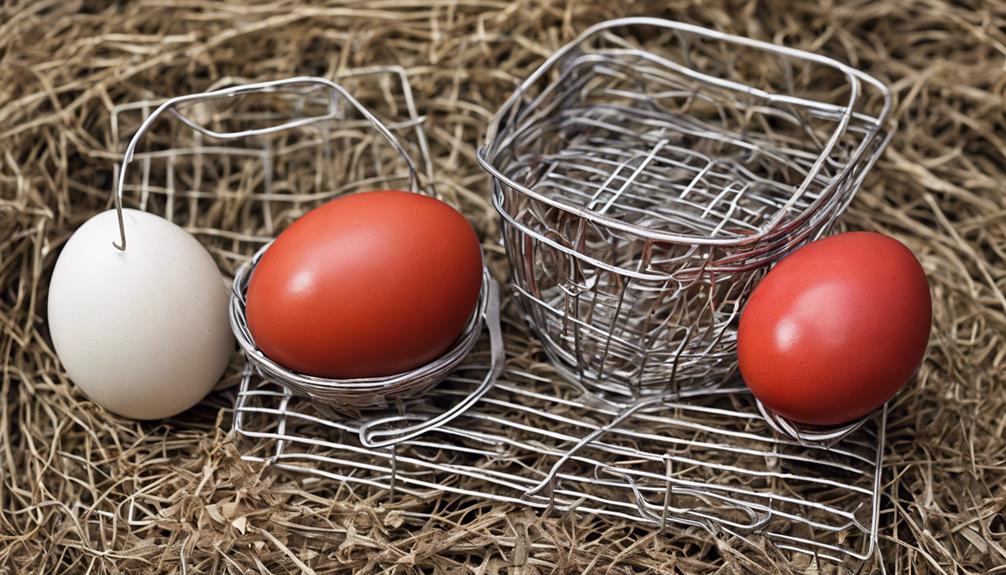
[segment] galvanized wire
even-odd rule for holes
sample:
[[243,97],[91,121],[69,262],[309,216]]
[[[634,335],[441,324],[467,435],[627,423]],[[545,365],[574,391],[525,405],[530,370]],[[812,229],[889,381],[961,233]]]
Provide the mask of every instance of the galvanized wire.
[[762,419],[746,389],[734,387],[653,396],[628,404],[606,403],[568,383],[552,382],[507,369],[493,388],[452,421],[378,449],[368,448],[360,438],[376,424],[424,422],[468,399],[490,361],[481,353],[474,355],[440,386],[387,412],[370,414],[361,420],[328,418],[315,404],[250,374],[243,379],[235,409],[235,428],[247,458],[281,469],[389,490],[390,503],[400,496],[433,497],[441,491],[530,506],[544,513],[573,511],[628,519],[669,533],[688,526],[752,541],[764,538],[777,548],[849,565],[869,557],[876,545],[886,410],[879,411],[835,444],[801,442],[779,435]]
[[[496,285],[486,275],[478,308],[456,348],[420,384],[404,393],[391,381],[320,382],[276,367],[257,351],[243,321],[243,294],[256,259],[267,248],[270,231],[331,197],[367,186],[409,181],[416,172],[391,170],[374,141],[366,138],[367,120],[343,116],[293,124],[283,131],[251,132],[240,123],[282,125],[292,120],[288,112],[328,104],[315,89],[278,95],[289,100],[286,112],[235,105],[168,117],[171,129],[150,128],[156,145],[136,148],[131,159],[140,169],[119,180],[130,201],[178,221],[199,208],[201,198],[229,193],[218,183],[246,177],[258,183],[250,197],[233,197],[233,210],[256,209],[265,221],[261,236],[205,237],[218,257],[238,262],[231,308],[235,331],[249,359],[235,403],[234,427],[245,459],[311,475],[388,490],[391,499],[403,495],[427,497],[443,491],[526,505],[547,512],[596,513],[635,521],[663,531],[691,527],[752,541],[764,537],[779,549],[846,563],[868,557],[876,544],[885,413],[881,412],[834,437],[790,439],[769,425],[751,396],[736,386],[716,390],[670,389],[629,402],[612,393],[607,400],[576,382],[554,382],[505,368]],[[421,122],[409,95],[405,120],[384,122],[394,134],[412,134],[399,142],[415,157],[419,180],[432,180]],[[720,363],[733,361],[729,352],[708,344],[703,348],[678,352],[680,367],[714,373]],[[339,144],[358,152],[351,182],[329,169]],[[682,170],[706,159],[668,142],[655,151],[678,154]],[[119,107],[118,114],[151,113],[161,102],[145,102]],[[680,288],[679,314],[691,313],[685,304],[699,295]],[[222,145],[214,141],[227,127],[240,135]],[[751,279],[735,284],[721,283],[716,290],[746,290]],[[400,80],[406,95],[409,84],[399,69],[385,72]],[[677,329],[667,318],[652,329]],[[578,329],[593,329],[589,321],[575,320]],[[611,197],[601,194],[595,207],[607,205]],[[639,268],[632,273],[654,276],[655,271]],[[305,181],[310,193],[292,187]],[[489,344],[478,342],[487,327]],[[420,182],[420,192],[433,193]]]
[[[303,149],[322,149],[321,160],[333,156],[333,131],[352,129],[374,132],[397,157],[406,170],[408,189],[419,194],[431,192],[421,187],[416,164],[395,133],[405,127],[414,129],[422,164],[430,175],[427,145],[404,72],[395,68],[361,70],[351,76],[385,75],[398,78],[408,115],[404,123],[388,126],[339,83],[325,78],[305,77],[230,85],[201,93],[174,97],[158,103],[146,116],[129,141],[116,180],[115,206],[120,215],[118,249],[126,250],[126,230],[121,217],[122,202],[131,164],[141,161],[143,195],[150,194],[150,163],[153,158],[165,159],[172,169],[178,157],[198,155],[200,171],[213,159],[230,158],[258,160],[255,172],[263,175],[268,196],[277,155],[287,155]],[[478,305],[452,348],[436,360],[409,372],[382,377],[339,380],[316,377],[292,371],[270,359],[257,348],[246,321],[246,288],[256,265],[269,246],[268,242],[247,262],[240,266],[235,275],[229,308],[231,324],[237,340],[253,368],[267,378],[326,405],[333,413],[356,414],[362,409],[386,406],[390,401],[422,393],[443,379],[465,356],[478,340],[489,305],[496,306],[495,286],[487,270],[483,270],[483,284]],[[147,133],[165,115],[191,130],[194,148],[176,147],[140,153],[136,152]],[[366,183],[401,180],[399,174],[376,171],[376,178],[365,179]],[[293,143],[283,137],[305,129],[310,135],[307,140]],[[242,100],[251,100],[257,97],[274,99],[248,104],[248,109],[236,114]],[[265,148],[260,154],[252,148],[258,144]],[[200,104],[218,107],[199,109]],[[173,169],[167,179],[173,183]],[[360,153],[351,148],[340,151]],[[375,149],[379,142],[368,142]],[[360,182],[348,182],[358,188]]]
[[[746,297],[767,267],[797,247],[824,234],[849,202],[889,139],[890,92],[882,83],[858,70],[823,56],[655,18],[629,18],[596,24],[558,51],[524,81],[494,116],[478,159],[492,177],[492,200],[503,221],[503,235],[513,274],[513,289],[529,323],[566,376],[605,396],[631,398],[697,386],[716,387],[735,373],[736,326]],[[774,79],[751,84],[746,79],[752,69],[772,71],[751,76]]]

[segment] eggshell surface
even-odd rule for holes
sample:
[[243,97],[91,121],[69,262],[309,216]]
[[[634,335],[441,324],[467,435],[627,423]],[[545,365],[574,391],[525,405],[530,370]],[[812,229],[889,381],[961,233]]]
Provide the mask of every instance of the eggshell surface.
[[424,195],[401,191],[378,191],[342,196],[307,213],[285,230],[265,252],[252,274],[247,293],[247,324],[258,348],[271,359],[291,370],[320,377],[343,379],[386,376],[417,368],[444,354],[456,340],[476,307],[482,280],[482,258],[478,238],[468,221],[449,205]]
[[919,262],[908,248],[891,237],[869,232],[851,232],[818,240],[788,255],[759,283],[746,304],[738,330],[738,355],[741,374],[750,389],[770,410],[795,422],[825,426],[846,423],[866,415],[886,402],[911,378],[923,358],[927,346],[932,316],[932,304],[927,279]]
[[87,221],[73,234],[62,249],[53,272],[48,295],[48,324],[55,349],[69,377],[90,399],[115,413],[136,419],[158,419],[176,415],[200,401],[220,379],[235,348],[228,317],[228,290],[212,257],[196,239],[180,227],[160,217],[141,211],[128,209],[123,210],[127,241],[125,252],[112,245],[120,238],[115,210],[104,211]]

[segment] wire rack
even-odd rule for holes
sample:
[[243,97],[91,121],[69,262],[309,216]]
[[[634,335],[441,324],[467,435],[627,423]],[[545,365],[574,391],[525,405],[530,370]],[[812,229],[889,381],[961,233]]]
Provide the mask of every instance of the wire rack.
[[[433,497],[444,492],[535,507],[543,513],[589,513],[635,521],[641,526],[663,530],[698,529],[753,543],[767,540],[773,549],[846,564],[870,557],[876,541],[885,412],[880,412],[827,441],[800,441],[776,432],[751,396],[735,382],[720,389],[677,389],[636,400],[603,398],[576,382],[504,369],[497,287],[486,279],[473,349],[443,382],[420,396],[398,398],[348,417],[249,362],[236,393],[234,429],[244,459],[281,469],[388,491],[388,497]],[[336,81],[379,117],[415,161],[415,171],[353,107],[331,108],[330,95],[302,85],[296,90],[184,101],[177,115],[169,112],[147,126],[147,135],[126,160],[134,165],[123,178],[122,203],[164,215],[196,235],[240,284],[247,265],[286,225],[315,206],[344,192],[381,187],[402,187],[416,177],[423,192],[435,194],[425,138],[404,72],[396,68],[372,68],[341,75]],[[113,117],[113,142],[124,126],[140,126],[165,100],[154,100],[116,107]],[[259,222],[253,230],[225,232],[236,219]],[[226,79],[213,88],[245,83],[244,79]],[[209,133],[237,135],[222,142]]]
[[596,24],[545,61],[500,108],[489,128],[478,159],[492,177],[492,200],[500,215],[517,298],[529,323],[562,373],[602,394],[627,398],[692,386],[716,386],[736,372],[736,327],[745,298],[768,266],[796,247],[823,234],[846,207],[888,140],[889,90],[874,78],[829,58],[680,23],[650,18],[629,18]]
[[428,428],[423,434],[372,449],[375,434],[396,438],[396,428],[437,416],[467,398],[490,361],[479,351],[448,380],[422,398],[361,420],[332,420],[314,404],[292,395],[287,389],[250,375],[244,378],[237,398],[234,429],[244,441],[245,457],[280,469],[387,490],[389,499],[404,496],[433,498],[445,492],[535,507],[544,513],[569,511],[627,519],[672,533],[683,528],[696,528],[749,541],[766,540],[778,550],[851,566],[873,554],[877,531],[881,463],[885,412],[877,413],[838,444],[804,443],[777,435],[756,410],[752,397],[740,387],[690,391],[672,396],[654,396],[630,405],[608,404],[570,383],[507,370],[490,391],[449,424]]

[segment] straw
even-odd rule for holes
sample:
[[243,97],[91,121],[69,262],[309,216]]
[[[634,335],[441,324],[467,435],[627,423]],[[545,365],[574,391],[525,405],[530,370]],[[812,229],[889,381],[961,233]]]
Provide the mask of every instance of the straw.
[[[893,86],[898,134],[842,221],[845,228],[879,230],[901,239],[918,254],[930,278],[936,308],[930,350],[916,380],[898,395],[890,410],[883,492],[879,560],[863,570],[891,573],[1006,573],[1006,265],[1006,2],[854,1],[846,3],[652,0],[633,3],[476,0],[398,0],[320,5],[275,0],[255,3],[150,1],[114,6],[92,1],[28,0],[0,7],[0,498],[0,572],[23,573],[547,573],[738,573],[835,572],[812,561],[790,564],[777,554],[687,528],[663,536],[618,520],[571,514],[541,517],[523,508],[451,496],[403,497],[390,504],[385,493],[318,479],[308,481],[241,462],[229,436],[233,389],[222,389],[179,418],[157,423],[136,423],[102,411],[68,381],[52,350],[45,325],[48,278],[60,248],[74,228],[110,204],[112,165],[122,151],[110,138],[110,109],[120,103],[201,91],[228,75],[262,80],[298,75],[327,75],[362,65],[399,64],[406,69],[427,122],[438,189],[477,225],[498,278],[506,274],[484,175],[474,160],[475,148],[491,113],[541,60],[588,25],[606,18],[637,14],[668,17],[821,52],[864,69]],[[551,379],[557,376],[509,306],[506,324],[509,367]],[[253,215],[209,211],[187,226],[230,233],[261,230]],[[221,388],[236,383],[242,365],[236,355]],[[233,261],[214,249],[225,273],[233,273]]]

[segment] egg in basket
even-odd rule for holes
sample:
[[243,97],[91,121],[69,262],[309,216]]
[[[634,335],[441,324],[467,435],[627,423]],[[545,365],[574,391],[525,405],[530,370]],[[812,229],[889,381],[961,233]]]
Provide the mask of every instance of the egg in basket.
[[[482,262],[481,245],[473,228],[459,212],[434,196],[426,141],[403,70],[394,67],[356,70],[339,81],[309,77],[230,85],[202,93],[122,107],[115,116],[114,132],[121,115],[140,112],[144,119],[127,145],[121,170],[116,174],[115,209],[100,214],[74,234],[57,265],[50,294],[50,325],[56,347],[71,376],[92,399],[123,415],[143,419],[168,417],[192,406],[214,386],[233,352],[232,330],[253,371],[325,406],[331,412],[351,415],[423,393],[458,365],[478,341],[487,317],[496,325],[498,291]],[[172,222],[185,221],[196,231],[229,228],[240,216],[261,226],[224,235],[210,231],[201,240],[229,267],[238,262],[229,303],[212,257],[194,237]],[[387,126],[342,83],[363,96],[404,112],[408,119]],[[490,387],[501,366],[502,353],[496,353],[476,397]],[[94,318],[75,319],[81,298],[96,300]],[[99,261],[101,273],[82,274],[80,261]],[[89,319],[96,331],[88,335],[77,327]],[[123,207],[126,196],[140,210]]]
[[[453,208],[421,191],[415,164],[395,134],[339,84],[317,78],[280,81],[283,86],[306,84],[318,86],[352,106],[387,147],[397,152],[408,173],[409,190],[366,191],[338,197],[302,216],[235,273],[229,316],[238,342],[256,371],[265,377],[336,412],[359,415],[361,409],[387,407],[390,401],[416,396],[438,383],[465,358],[479,339],[487,315],[497,324],[498,291],[483,264],[480,243],[470,224]],[[410,91],[404,89],[423,159],[429,165],[421,124],[412,107]],[[501,352],[475,394],[476,398],[488,390],[501,367]],[[441,417],[450,417],[466,405],[463,401]]]
[[[771,404],[764,416],[785,434],[806,439],[833,439],[846,433],[908,381],[924,354],[930,323],[930,300],[924,273],[912,254],[895,240],[864,235],[828,239],[826,248],[810,243],[827,236],[890,139],[891,94],[883,83],[856,68],[819,55],[673,21],[639,17],[597,23],[554,53],[519,85],[494,116],[477,159],[491,177],[491,200],[501,216],[515,299],[561,375],[614,402],[726,385],[736,376],[740,343],[741,368],[756,394]],[[760,281],[786,289],[759,288],[762,297],[748,301]]]

